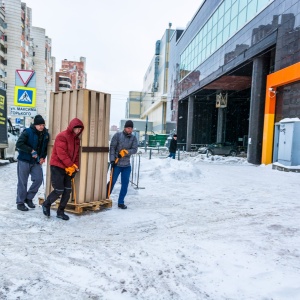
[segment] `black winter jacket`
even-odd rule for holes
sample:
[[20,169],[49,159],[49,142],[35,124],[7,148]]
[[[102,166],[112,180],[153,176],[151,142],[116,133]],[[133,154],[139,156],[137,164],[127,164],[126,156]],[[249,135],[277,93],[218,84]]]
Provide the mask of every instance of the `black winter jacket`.
[[170,143],[169,152],[171,153],[175,153],[177,149],[177,139],[176,141],[173,137]]
[[38,163],[38,159],[31,157],[31,151],[33,150],[37,151],[38,158],[46,158],[47,154],[47,148],[49,140],[49,136],[48,132],[46,128],[41,132],[36,129],[34,125],[29,126],[31,127],[25,129],[20,136],[16,144],[16,147],[19,152],[18,159],[19,160],[34,164],[34,163]]

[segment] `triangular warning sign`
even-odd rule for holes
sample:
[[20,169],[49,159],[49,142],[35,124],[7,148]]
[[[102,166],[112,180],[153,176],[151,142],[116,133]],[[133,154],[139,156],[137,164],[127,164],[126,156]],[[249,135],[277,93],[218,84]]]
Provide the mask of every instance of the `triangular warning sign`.
[[16,70],[17,73],[25,86],[26,86],[34,74],[35,71],[33,70]]

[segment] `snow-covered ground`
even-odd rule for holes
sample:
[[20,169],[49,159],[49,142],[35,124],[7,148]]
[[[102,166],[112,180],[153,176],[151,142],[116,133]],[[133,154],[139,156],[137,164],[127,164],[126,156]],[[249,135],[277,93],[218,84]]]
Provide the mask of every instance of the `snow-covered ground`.
[[211,161],[202,156],[194,156],[180,161],[155,157],[150,160],[143,156],[141,162],[140,186],[146,188],[137,190],[130,186],[126,200],[127,210],[117,209],[118,184],[112,195],[113,208],[105,211],[91,212],[80,216],[70,215],[70,221],[63,221],[55,217],[55,210],[49,220],[42,214],[41,207],[25,212],[18,211],[15,204],[16,192],[16,163],[0,166],[0,235],[0,299],[154,299],[234,299],[289,300],[300,299],[300,173],[273,171],[271,165],[252,166],[242,158],[227,158],[215,157]]

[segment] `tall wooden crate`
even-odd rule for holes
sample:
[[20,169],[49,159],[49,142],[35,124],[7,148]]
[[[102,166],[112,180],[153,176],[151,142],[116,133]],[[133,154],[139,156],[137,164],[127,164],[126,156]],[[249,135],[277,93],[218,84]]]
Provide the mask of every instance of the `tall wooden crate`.
[[110,94],[84,89],[61,92],[52,92],[50,98],[49,119],[49,128],[50,139],[48,149],[48,160],[46,180],[46,195],[48,195],[52,189],[51,185],[50,168],[50,160],[55,138],[57,134],[66,129],[73,118],[77,117],[84,123],[84,130],[81,136],[80,159],[80,172],[75,176],[76,196],[76,204],[83,204],[106,199],[107,173],[109,142],[109,129],[110,107]]

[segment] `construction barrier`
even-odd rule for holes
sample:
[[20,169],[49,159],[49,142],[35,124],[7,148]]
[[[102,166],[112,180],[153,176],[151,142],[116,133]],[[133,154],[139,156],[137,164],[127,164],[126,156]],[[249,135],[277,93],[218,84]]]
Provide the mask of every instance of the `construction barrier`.
[[136,154],[131,156],[131,168],[132,166],[131,175],[131,179],[130,181],[131,185],[135,186],[136,189],[144,189],[144,187],[140,187],[139,185],[140,167],[141,154],[140,152]]

